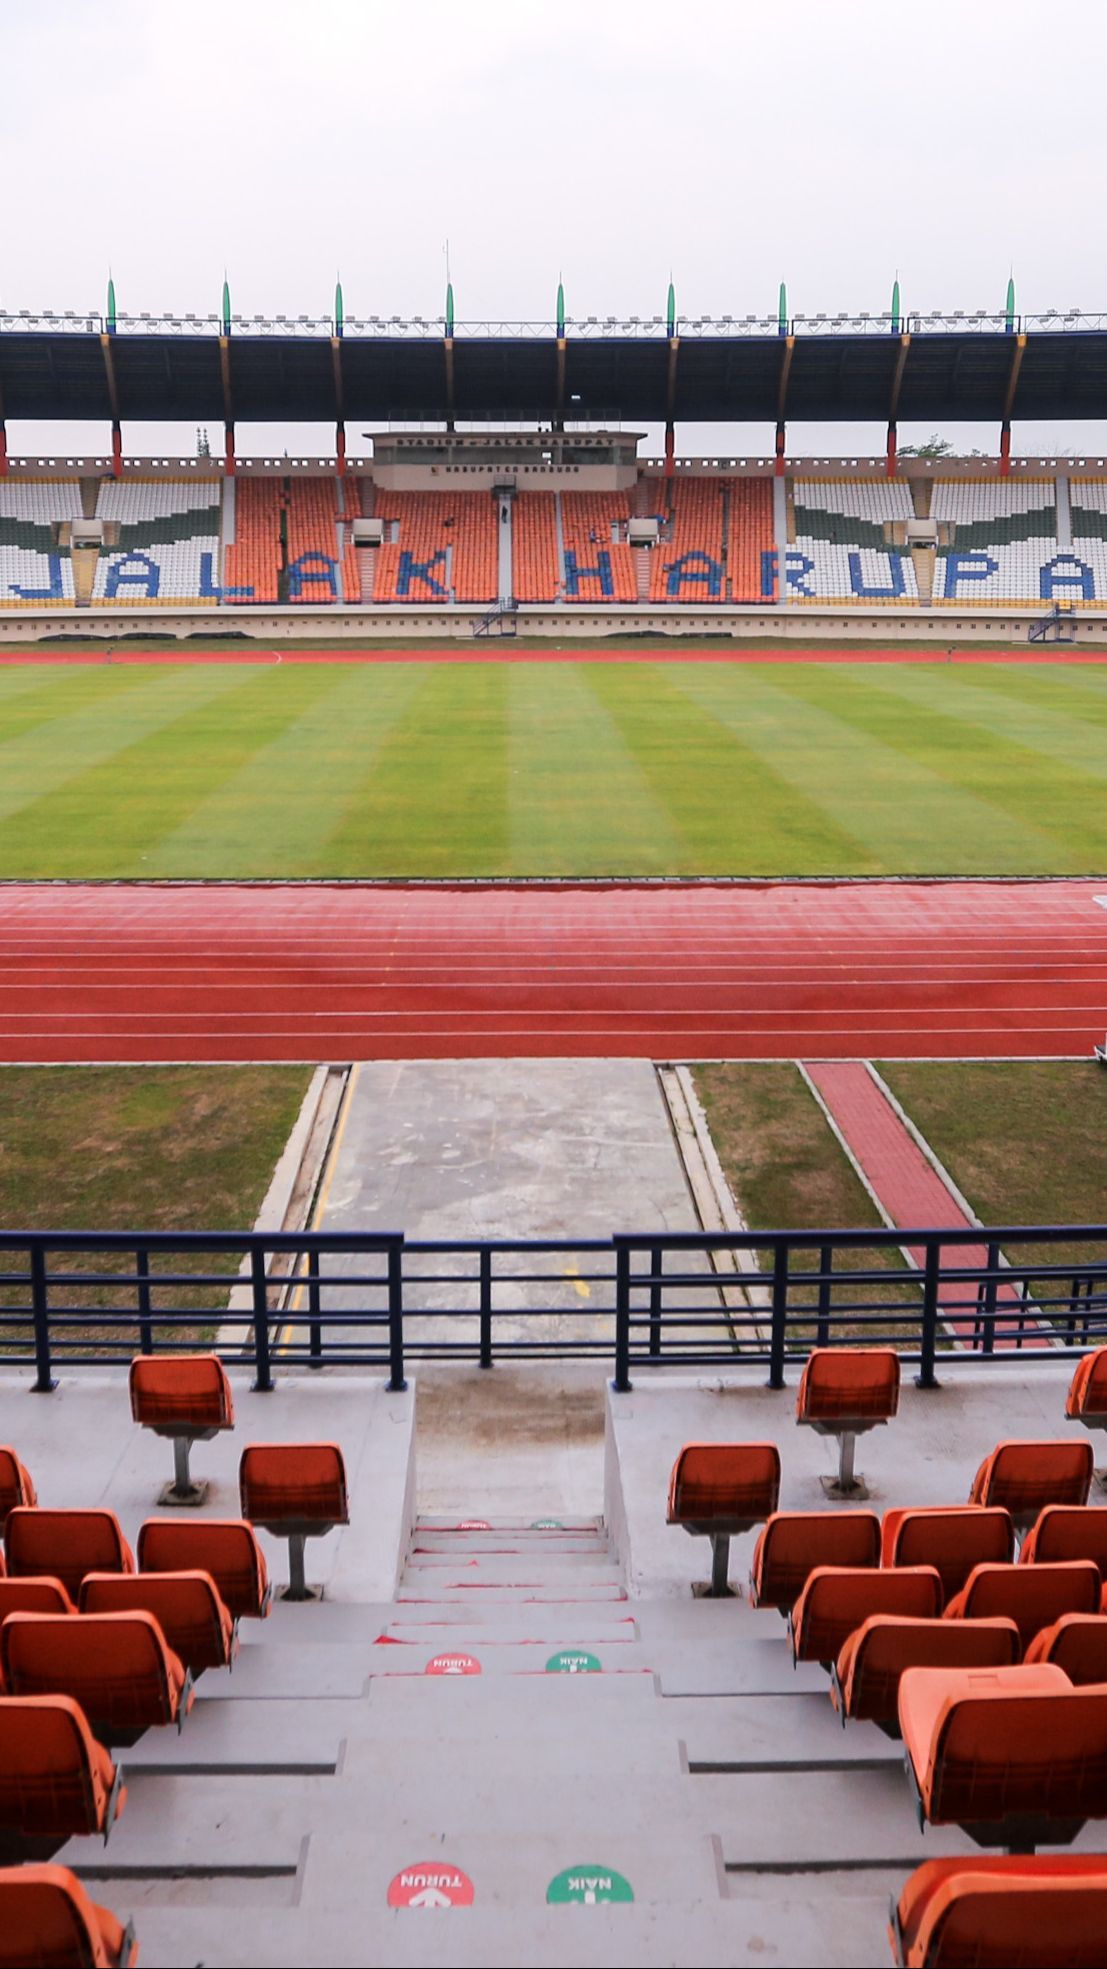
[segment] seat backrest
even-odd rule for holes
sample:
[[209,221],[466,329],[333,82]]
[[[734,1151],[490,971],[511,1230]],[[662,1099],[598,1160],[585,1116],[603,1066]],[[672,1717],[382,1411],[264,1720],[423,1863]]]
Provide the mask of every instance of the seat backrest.
[[818,1566],[877,1567],[880,1553],[880,1520],[874,1512],[862,1510],[829,1511],[817,1512],[774,1512],[757,1539],[750,1575],[754,1604],[790,1611],[809,1575]]
[[897,1413],[900,1383],[899,1355],[891,1348],[818,1348],[811,1353],[802,1374],[797,1399],[797,1419],[802,1422],[819,1421],[840,1422],[890,1419]]
[[1014,1554],[1014,1526],[1007,1510],[966,1506],[903,1508],[886,1511],[882,1525],[882,1565],[887,1566],[930,1564],[939,1571],[947,1601],[960,1591],[976,1564],[1010,1562]]
[[1025,1659],[1029,1663],[1048,1662],[1060,1667],[1075,1686],[1107,1684],[1107,1613],[1069,1613],[1037,1632],[1026,1651]]
[[340,1525],[348,1522],[348,1497],[344,1460],[338,1444],[324,1442],[309,1444],[255,1444],[246,1446],[240,1460],[240,1498],[243,1518],[268,1527],[297,1523]]
[[690,1443],[681,1447],[670,1476],[667,1517],[669,1523],[707,1523],[714,1519],[755,1523],[764,1520],[777,1509],[782,1465],[777,1444],[769,1442],[744,1443]]
[[880,1613],[871,1615],[848,1637],[839,1654],[836,1667],[839,1700],[848,1717],[895,1723],[900,1678],[908,1667],[963,1668],[1007,1667],[1019,1662],[1021,1647],[1017,1626],[1009,1619],[950,1622]]
[[1040,1630],[1068,1612],[1098,1613],[1102,1588],[1098,1569],[1092,1561],[1074,1561],[1030,1566],[985,1564],[975,1568],[963,1590],[946,1611],[951,1618],[982,1618],[1005,1616],[1016,1621],[1024,1650]]
[[158,1622],[146,1611],[86,1615],[74,1618],[26,1613],[10,1615],[0,1628],[0,1663],[5,1685],[14,1695],[67,1694],[80,1704],[93,1725],[122,1729],[143,1728],[174,1721],[184,1678],[183,1666],[167,1647]]
[[[54,1694],[46,1696],[0,1696],[0,1826],[32,1836],[64,1836],[104,1832],[117,1772],[107,1752],[94,1740],[82,1707],[68,1695]],[[125,1792],[115,1794],[115,1813],[121,1811]]]
[[[895,1910],[901,1961],[929,1969],[961,1969],[969,1961],[979,1969],[1011,1969],[1011,1965],[1034,1965],[1034,1969],[1072,1969],[1072,1964],[1090,1965],[1102,1956],[1102,1938],[1107,1922],[1102,1896],[1107,1896],[1107,1861],[1102,1856],[1065,1853],[1019,1855],[979,1853],[924,1863],[906,1881]],[[1072,1890],[1061,1904],[1053,1897],[1056,1889]],[[996,1891],[982,1903],[980,1896],[986,1886]]]
[[1107,1816],[1107,1688],[1074,1689],[1060,1670],[1049,1663],[1005,1669],[957,1672],[920,1668],[905,1670],[900,1682],[899,1717],[905,1745],[917,1782],[925,1817],[934,1823],[998,1824],[1008,1817],[1032,1815],[1043,1826],[1054,1820],[1071,1822]]
[[9,1446],[0,1446],[0,1535],[2,1535],[10,1511],[17,1506],[34,1506],[37,1501],[35,1488],[28,1472],[13,1448]]
[[0,1579],[0,1622],[13,1612],[47,1612],[59,1614],[75,1614],[77,1609],[61,1581],[52,1576],[21,1576]]
[[93,1570],[127,1572],[134,1570],[134,1560],[114,1513],[103,1509],[48,1509],[40,1507],[18,1507],[10,1513],[5,1538],[9,1574],[16,1576],[27,1574],[59,1577],[73,1599],[77,1598],[80,1582],[86,1573]]
[[152,1615],[159,1624],[168,1646],[195,1675],[211,1667],[228,1665],[233,1655],[232,1621],[211,1576],[202,1570],[160,1573],[146,1572],[134,1575],[90,1574],[81,1585],[80,1614],[144,1611]]
[[1085,1506],[1052,1505],[1044,1507],[1023,1542],[1019,1555],[1020,1563],[1031,1564],[1081,1559],[1092,1560],[1099,1568],[1102,1579],[1107,1583],[1107,1510]]
[[176,1356],[139,1355],[132,1360],[130,1370],[130,1394],[133,1419],[142,1426],[167,1429],[225,1429],[233,1426],[234,1412],[231,1385],[222,1363],[214,1353]]
[[1046,1504],[1084,1505],[1087,1501],[1095,1462],[1091,1443],[1083,1438],[1069,1441],[1007,1441],[998,1445],[977,1471],[969,1502],[1008,1508],[1016,1522],[1032,1520]]
[[53,1864],[27,1864],[0,1870],[0,1933],[4,1934],[4,1962],[40,1965],[81,1965],[81,1969],[128,1969],[138,1959],[129,1934],[110,1911],[92,1902],[78,1879],[68,1868]]
[[269,1588],[266,1562],[252,1526],[243,1520],[152,1518],[140,1528],[137,1547],[140,1572],[156,1573],[201,1570],[210,1574],[226,1607],[235,1618],[264,1616],[268,1612]]
[[941,1581],[933,1567],[894,1569],[818,1567],[810,1574],[790,1616],[795,1660],[835,1661],[846,1640],[871,1614],[896,1614],[923,1619],[936,1619],[942,1607]]
[[1103,1346],[1086,1355],[1077,1365],[1066,1397],[1065,1414],[1074,1419],[1107,1415],[1107,1346]]

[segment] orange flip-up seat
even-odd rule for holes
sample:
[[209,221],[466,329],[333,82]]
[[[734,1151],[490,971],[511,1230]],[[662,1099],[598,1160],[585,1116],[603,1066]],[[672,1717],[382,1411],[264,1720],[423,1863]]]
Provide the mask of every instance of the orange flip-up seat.
[[691,1443],[681,1448],[671,1472],[666,1522],[683,1527],[690,1534],[710,1538],[712,1549],[711,1596],[725,1595],[729,1590],[727,1583],[730,1539],[765,1521],[777,1508],[781,1475],[779,1450],[773,1442],[731,1444]]
[[283,1597],[296,1602],[312,1598],[305,1579],[305,1541],[349,1522],[347,1483],[343,1455],[337,1444],[327,1442],[310,1444],[256,1444],[245,1447],[240,1462],[240,1501],[244,1518],[289,1541],[290,1581]]
[[59,1579],[74,1600],[85,1573],[95,1570],[126,1573],[134,1570],[134,1560],[115,1514],[105,1509],[51,1509],[40,1507],[15,1507],[9,1516],[5,1540],[10,1575],[49,1575]]
[[0,1446],[0,1536],[4,1532],[9,1514],[16,1506],[33,1507],[37,1501],[35,1488],[31,1477],[15,1451],[9,1446]]
[[25,1576],[0,1578],[0,1622],[14,1612],[47,1612],[61,1614],[75,1614],[77,1609],[62,1582],[53,1576]]
[[976,1564],[1010,1562],[1014,1555],[1014,1525],[1008,1512],[1002,1509],[967,1506],[900,1508],[885,1511],[882,1523],[882,1566],[931,1564],[939,1571],[947,1601],[961,1590]]
[[845,1725],[847,1718],[873,1720],[890,1734],[898,1735],[898,1692],[901,1675],[908,1667],[981,1668],[1013,1666],[1020,1660],[1021,1644],[1016,1624],[1007,1618],[952,1622],[879,1613],[870,1616],[848,1636],[840,1651],[831,1676],[831,1698]]
[[1030,1566],[984,1564],[975,1568],[964,1588],[949,1604],[944,1614],[947,1620],[998,1617],[1012,1618],[1018,1627],[1024,1651],[1037,1633],[1066,1613],[1099,1613],[1102,1589],[1098,1568],[1092,1561],[1071,1561]]
[[1088,1499],[1094,1462],[1091,1444],[1084,1440],[1072,1442],[1046,1441],[1007,1441],[1000,1443],[978,1468],[970,1494],[970,1503],[1006,1508],[1019,1529],[1029,1528],[1046,1504],[1084,1505]]
[[1040,1629],[1028,1646],[1025,1656],[1027,1663],[1052,1662],[1064,1671],[1074,1685],[1107,1684],[1107,1612],[1101,1613],[1067,1613],[1048,1626]]
[[880,1520],[874,1512],[860,1510],[809,1512],[775,1512],[767,1521],[755,1545],[750,1579],[752,1604],[761,1607],[775,1607],[783,1613],[790,1612],[812,1570],[819,1566],[878,1567],[880,1554]]
[[265,1559],[251,1525],[242,1520],[152,1518],[140,1528],[137,1548],[140,1574],[202,1570],[211,1576],[224,1604],[234,1618],[265,1617],[269,1611],[270,1590]]
[[169,1649],[179,1657],[194,1678],[207,1669],[231,1665],[238,1648],[236,1622],[222,1600],[211,1574],[198,1570],[165,1573],[145,1572],[130,1576],[90,1573],[82,1584],[79,1612],[87,1614],[146,1611],[157,1620]]
[[1076,1366],[1066,1397],[1065,1414],[1068,1419],[1078,1421],[1090,1429],[1107,1428],[1107,1346],[1103,1346],[1086,1355]]
[[208,1486],[193,1482],[188,1464],[193,1442],[206,1440],[234,1426],[233,1398],[229,1379],[217,1355],[209,1354],[173,1356],[141,1355],[132,1360],[130,1370],[130,1397],[134,1421],[173,1442],[175,1473],[173,1482],[164,1487],[159,1501],[164,1504],[200,1504]]
[[942,1589],[939,1575],[933,1567],[889,1569],[818,1566],[811,1572],[792,1610],[789,1625],[794,1661],[813,1660],[829,1665],[834,1662],[849,1636],[870,1616],[877,1613],[936,1620],[942,1608]]
[[1107,1585],[1107,1509],[1078,1506],[1051,1505],[1044,1508],[1023,1541],[1019,1554],[1019,1563],[1030,1564],[1081,1559],[1091,1560],[1098,1565],[1102,1579]]
[[81,1705],[93,1728],[102,1732],[130,1732],[175,1722],[179,1729],[193,1702],[192,1681],[179,1657],[168,1648],[157,1620],[146,1611],[83,1615],[74,1618],[26,1613],[12,1614],[0,1627],[0,1667],[6,1688],[14,1695],[66,1694]]
[[845,1493],[857,1487],[854,1472],[855,1436],[889,1421],[897,1413],[900,1387],[900,1358],[891,1348],[819,1348],[810,1353],[799,1384],[796,1409],[797,1424],[839,1438],[838,1489]]
[[983,1855],[926,1862],[910,1876],[892,1910],[889,1934],[895,1959],[902,1969],[1060,1969],[1090,1969],[1107,1961],[1107,1858],[1099,1855]]
[[1069,1844],[1087,1820],[1107,1817],[1107,1687],[1075,1690],[1062,1670],[1050,1663],[980,1671],[910,1668],[901,1677],[898,1709],[908,1772],[914,1785],[919,1824],[958,1824],[979,1844],[1033,1849],[1038,1843]]
[[94,1739],[80,1704],[64,1694],[0,1697],[0,1829],[26,1837],[63,1839],[71,1836],[100,1834],[107,1840],[112,1824],[122,1813],[127,1795],[120,1772],[106,1749]]
[[111,1911],[93,1902],[70,1869],[54,1864],[29,1864],[0,1870],[0,1969],[63,1969],[63,1965],[79,1965],[79,1969],[129,1969],[139,1960],[133,1925],[123,1925]]

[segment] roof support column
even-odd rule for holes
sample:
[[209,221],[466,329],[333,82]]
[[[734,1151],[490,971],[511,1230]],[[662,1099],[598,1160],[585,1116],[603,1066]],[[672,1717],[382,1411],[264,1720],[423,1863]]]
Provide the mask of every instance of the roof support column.
[[118,480],[122,478],[123,472],[121,424],[118,419],[112,419],[112,473],[114,478]]
[[231,380],[229,335],[225,333],[219,337],[220,364],[224,412],[224,446],[225,470],[228,477],[234,477],[236,472],[235,451],[235,423]]
[[120,407],[112,349],[112,336],[115,331],[113,327],[100,335],[100,341],[112,419],[112,466],[113,476],[118,479],[122,476],[122,449]]
[[8,459],[6,425],[2,390],[0,390],[0,478],[6,478],[8,474]]
[[[890,478],[895,477],[897,468],[898,408],[905,366],[911,339],[909,333],[900,334],[889,402],[887,440],[886,475]],[[898,319],[898,281],[893,305]]]
[[785,473],[786,433],[786,410],[788,389],[795,345],[795,335],[787,334],[782,337],[782,359],[778,390],[777,418],[775,436],[775,476],[782,477]]
[[1016,335],[1006,392],[1000,442],[1000,477],[1008,477],[1010,470],[1011,418],[1027,338],[1025,333],[1020,332]]
[[[336,413],[335,436],[336,465],[338,476],[346,477],[346,448],[344,386],[341,333],[332,336],[331,347]],[[341,329],[341,317],[338,324]]]

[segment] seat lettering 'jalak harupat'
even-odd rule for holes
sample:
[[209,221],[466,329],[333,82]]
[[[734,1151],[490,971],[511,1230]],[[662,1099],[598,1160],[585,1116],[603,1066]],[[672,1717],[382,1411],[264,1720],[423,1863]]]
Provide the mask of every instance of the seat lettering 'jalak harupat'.
[[133,1419],[140,1425],[173,1442],[175,1479],[163,1489],[159,1500],[162,1504],[193,1505],[202,1503],[208,1486],[193,1482],[188,1463],[193,1442],[205,1441],[234,1426],[233,1398],[229,1380],[219,1358],[213,1354],[158,1357],[140,1354],[130,1366],[130,1395]]
[[882,1524],[881,1564],[886,1567],[927,1564],[935,1567],[941,1575],[946,1602],[962,1589],[976,1564],[1010,1562],[1014,1555],[1014,1525],[1007,1510],[966,1505],[950,1507],[897,1508],[885,1512]]
[[289,1542],[290,1581],[282,1598],[302,1602],[315,1597],[305,1582],[305,1539],[322,1535],[349,1522],[347,1480],[341,1449],[334,1443],[309,1444],[256,1444],[247,1446],[240,1460],[240,1501],[244,1518]]
[[1044,1506],[1051,1504],[1086,1505],[1093,1473],[1094,1457],[1089,1442],[1029,1441],[1008,1441],[1000,1443],[978,1468],[970,1494],[970,1503],[1006,1508],[1019,1530],[1026,1530],[1036,1519]]
[[37,1501],[35,1488],[29,1473],[14,1450],[9,1446],[0,1446],[0,1537],[4,1533],[9,1513],[17,1506],[33,1507]]
[[51,1969],[60,1969],[60,1965],[79,1965],[81,1969],[128,1969],[139,1960],[133,1928],[120,1923],[111,1911],[91,1901],[77,1877],[67,1868],[52,1864],[33,1864],[0,1869],[0,1969],[28,1969],[28,1965],[51,1965]]
[[683,1446],[672,1468],[668,1495],[667,1522],[711,1541],[712,1563],[711,1596],[727,1595],[730,1539],[764,1522],[777,1508],[781,1474],[779,1451],[774,1443],[693,1443]]
[[813,1660],[831,1666],[850,1635],[872,1614],[894,1614],[922,1619],[936,1619],[942,1608],[941,1580],[933,1567],[890,1569],[817,1567],[809,1576],[791,1614],[789,1621],[794,1661]]
[[0,1829],[27,1837],[57,1838],[101,1834],[106,1842],[115,1819],[122,1814],[127,1794],[118,1770],[107,1750],[94,1739],[81,1706],[69,1696],[53,1694],[45,1696],[0,1696]]
[[109,1734],[138,1731],[175,1722],[179,1729],[193,1702],[192,1682],[182,1662],[167,1646],[158,1622],[148,1612],[84,1614],[76,1618],[26,1613],[10,1615],[0,1628],[0,1664],[6,1688],[14,1695],[67,1694],[82,1707],[94,1730]]
[[1089,1560],[1026,1567],[1015,1565],[982,1565],[975,1568],[965,1587],[946,1608],[947,1620],[1003,1616],[1015,1620],[1024,1650],[1039,1631],[1067,1612],[1099,1613],[1102,1586],[1097,1566]]
[[146,1611],[158,1621],[169,1649],[179,1657],[194,1678],[209,1669],[231,1665],[238,1648],[236,1623],[222,1600],[210,1574],[198,1570],[158,1573],[146,1572],[133,1575],[89,1574],[81,1585],[80,1612],[84,1614]]
[[895,1961],[905,1969],[1031,1969],[1087,1969],[1104,1961],[1104,1938],[1107,1933],[1107,1859],[1097,1855],[982,1855],[975,1857],[926,1862],[911,1875],[891,1912],[890,1935]]
[[270,1590],[265,1559],[251,1525],[242,1520],[155,1518],[146,1521],[140,1529],[137,1545],[139,1574],[201,1570],[210,1575],[228,1612],[236,1619],[265,1617],[269,1612]]
[[839,1439],[839,1466],[836,1489],[845,1495],[859,1488],[854,1472],[855,1436],[887,1423],[897,1413],[900,1387],[899,1356],[890,1348],[861,1349],[825,1348],[813,1350],[805,1366],[797,1395],[797,1423]]
[[759,1607],[774,1607],[784,1614],[789,1613],[814,1568],[828,1565],[851,1568],[880,1566],[880,1521],[875,1513],[863,1510],[815,1512],[776,1512],[769,1518],[755,1545],[750,1579],[752,1604]]
[[134,1559],[115,1514],[105,1509],[47,1509],[40,1507],[17,1507],[10,1513],[5,1538],[9,1575],[45,1575],[59,1578],[72,1599],[76,1600],[84,1574],[94,1570],[127,1573],[134,1571]]
[[1016,1624],[1008,1619],[947,1622],[930,1618],[909,1618],[881,1613],[868,1616],[845,1640],[831,1674],[831,1698],[845,1726],[847,1719],[874,1721],[888,1734],[898,1736],[898,1693],[901,1676],[908,1667],[967,1668],[1007,1667],[1018,1663],[1022,1649]]

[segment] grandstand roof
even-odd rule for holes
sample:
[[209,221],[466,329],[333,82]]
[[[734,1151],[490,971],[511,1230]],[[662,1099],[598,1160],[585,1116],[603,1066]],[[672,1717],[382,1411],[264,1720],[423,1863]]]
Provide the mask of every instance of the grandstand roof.
[[776,420],[991,420],[1005,417],[1076,420],[1102,416],[1107,396],[1107,322],[1103,318],[1023,317],[1012,332],[997,318],[913,317],[896,333],[880,318],[795,320],[782,335],[773,323],[679,323],[673,340],[650,324],[570,324],[563,344],[547,324],[458,324],[447,342],[440,322],[347,324],[339,337],[330,322],[235,322],[225,337],[217,321],[121,318],[111,334],[98,317],[0,316],[0,414],[8,418],[279,421],[385,420],[722,422]]

